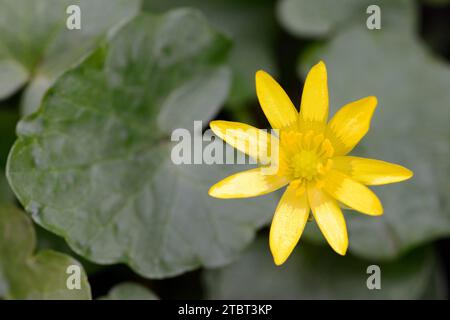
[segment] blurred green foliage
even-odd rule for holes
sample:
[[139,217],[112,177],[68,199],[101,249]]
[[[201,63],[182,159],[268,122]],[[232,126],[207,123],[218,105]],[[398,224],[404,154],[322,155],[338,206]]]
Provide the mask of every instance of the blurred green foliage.
[[[136,14],[140,6],[140,0],[46,0],[42,1],[28,0],[0,0],[0,99],[9,96],[26,84],[29,84],[21,99],[22,114],[29,114],[37,110],[44,93],[51,85],[57,77],[79,60],[98,43],[111,27],[129,19]],[[78,32],[73,32],[66,27],[66,8],[70,5],[78,5],[83,15],[83,26]]]
[[[0,0],[0,101],[0,167],[4,167],[15,136],[14,129],[21,113],[18,139],[10,155],[8,174],[15,195],[35,222],[56,235],[38,231],[39,246],[65,252],[41,251],[34,255],[35,233],[30,221],[18,208],[2,169],[0,187],[0,297],[8,298],[90,298],[89,283],[83,282],[86,290],[75,296],[65,289],[66,264],[76,263],[64,241],[80,256],[95,286],[98,275],[121,261],[140,274],[128,281],[171,277],[201,267],[202,286],[191,277],[186,280],[196,293],[203,288],[205,298],[362,298],[439,299],[446,296],[445,274],[432,244],[450,235],[450,125],[450,65],[430,50],[419,36],[421,4],[414,0],[278,0],[142,0],[39,1],[23,0]],[[328,66],[331,111],[362,96],[377,95],[379,102],[370,131],[355,154],[401,163],[416,173],[410,182],[376,189],[385,207],[385,216],[373,218],[346,211],[350,240],[349,255],[337,257],[324,243],[314,222],[309,223],[299,245],[284,267],[273,267],[264,231],[252,244],[255,232],[269,223],[278,199],[274,196],[226,201],[207,197],[208,186],[242,167],[217,165],[176,166],[171,163],[169,136],[172,129],[182,127],[192,131],[194,119],[206,123],[220,113],[235,121],[244,115],[250,123],[263,123],[254,90],[254,71],[264,69],[282,81],[294,80],[298,92],[308,69],[321,58]],[[157,296],[141,284],[110,280],[115,285],[103,299],[153,299]],[[65,8],[69,2],[80,4],[84,28],[76,32],[65,29]],[[382,30],[366,29],[367,5],[376,4],[381,7]],[[382,290],[368,290],[366,267],[372,264],[381,265]],[[448,6],[448,1],[426,0],[427,5]],[[288,59],[290,55],[298,56],[297,66]],[[90,266],[84,259],[103,264]],[[189,6],[201,11],[188,9],[168,10]]]
[[[35,233],[31,220],[20,210],[11,206],[0,206],[0,297],[11,299],[90,299],[91,295],[89,283],[82,267],[79,263],[69,256],[50,250],[41,251],[34,255],[36,242]],[[79,266],[81,271],[80,290],[68,290],[66,286],[67,276],[67,267],[75,265]]]
[[107,295],[99,298],[99,299],[104,300],[157,300],[158,298],[156,295],[145,287],[135,283],[121,283],[117,285],[110,290]]
[[[410,253],[398,261],[383,263],[359,259],[350,255],[343,257],[337,255],[326,247],[322,247],[305,243],[301,243],[287,263],[280,267],[276,267],[273,263],[267,242],[267,235],[259,237],[238,261],[223,269],[207,271],[204,276],[207,297],[211,299],[411,299],[428,298],[426,290],[432,278],[437,275],[436,268],[437,264],[433,251],[423,247]],[[366,269],[373,264],[379,266],[381,271],[381,290],[369,290],[366,284],[367,279],[374,272]],[[434,293],[433,298],[445,298],[445,289]]]

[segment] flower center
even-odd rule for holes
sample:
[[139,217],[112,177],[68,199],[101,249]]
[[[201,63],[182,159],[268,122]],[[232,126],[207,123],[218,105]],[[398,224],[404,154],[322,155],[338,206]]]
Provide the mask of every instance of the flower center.
[[291,166],[293,171],[293,175],[296,179],[300,178],[304,178],[307,180],[311,180],[317,173],[317,167],[320,162],[320,160],[316,153],[316,152],[308,150],[301,150],[299,153],[295,154],[291,160]]
[[331,158],[334,154],[334,150],[329,140],[321,133],[316,133],[312,130],[305,133],[299,132],[296,130],[286,130],[281,132],[280,139],[281,153],[287,164],[287,170],[286,174],[290,176],[293,181],[300,185],[304,185],[309,182],[318,183],[323,175],[331,168],[332,164]]

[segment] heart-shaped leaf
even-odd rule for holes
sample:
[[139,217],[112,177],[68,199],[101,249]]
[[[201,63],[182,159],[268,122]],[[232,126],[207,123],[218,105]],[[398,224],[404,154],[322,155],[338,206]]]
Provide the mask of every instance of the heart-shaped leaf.
[[134,283],[122,283],[115,286],[109,291],[107,295],[100,298],[102,300],[158,300],[158,296],[145,287],[141,285]]
[[[71,257],[51,250],[45,250],[34,254],[36,242],[35,233],[31,220],[23,212],[11,206],[1,206],[0,211],[0,297],[11,299],[91,299],[90,287],[86,275],[81,265]],[[74,276],[74,288],[70,287],[66,284],[72,281],[69,276]],[[76,288],[78,279],[81,287]]]
[[276,267],[273,262],[266,237],[260,237],[239,260],[221,269],[207,271],[204,279],[208,299],[215,299],[419,299],[429,288],[430,282],[438,271],[437,264],[432,251],[425,248],[415,251],[396,261],[380,264],[375,262],[362,260],[348,255],[344,257],[339,256],[327,248],[315,246],[303,243],[296,249],[286,263],[281,267]]
[[232,38],[234,44],[229,59],[233,74],[233,80],[228,105],[233,108],[239,108],[244,104],[255,99],[254,77],[257,70],[263,69],[274,75],[278,72],[272,50],[275,31],[275,18],[273,14],[273,0],[267,0],[146,0],[143,7],[148,10],[159,11],[182,6],[188,6],[200,9],[217,29],[226,33]]
[[[140,0],[13,0],[0,0],[0,99],[7,97],[28,82],[31,83],[25,92],[22,103],[23,114],[29,114],[37,109],[43,95],[48,88],[59,75],[83,56],[113,27],[129,19],[136,14],[140,6]],[[65,25],[73,11],[66,9],[71,5],[77,5],[80,9],[80,29],[71,30]]]
[[199,164],[195,165],[176,165],[171,159],[170,131],[183,125],[192,130],[194,120],[208,121],[217,111],[226,98],[230,82],[230,73],[223,63],[230,44],[226,38],[212,29],[199,12],[181,8],[163,15],[142,14],[123,27],[107,45],[98,49],[81,64],[61,77],[50,90],[38,112],[20,123],[18,127],[19,138],[11,151],[7,172],[10,183],[21,203],[39,224],[65,238],[77,253],[97,263],[106,264],[122,262],[128,264],[137,272],[147,277],[160,278],[178,274],[202,266],[219,266],[230,262],[252,239],[256,228],[267,222],[274,209],[275,202],[268,204],[264,199],[223,201],[209,197],[207,192],[211,185],[230,173],[229,166]]
[[[418,40],[414,34],[413,24],[409,26],[409,32],[388,27],[373,31],[366,29],[364,25],[351,23],[346,27],[341,29],[329,42],[302,61],[299,73],[304,74],[313,62],[322,59],[327,63],[328,68],[331,105],[334,109],[348,102],[370,95],[376,95],[379,101],[372,123],[371,129],[356,152],[363,156],[402,164],[414,171],[415,175],[410,181],[390,186],[383,186],[375,189],[384,204],[385,212],[382,217],[372,218],[353,213],[347,214],[350,238],[350,251],[363,257],[380,258],[392,258],[419,244],[450,234],[450,185],[448,177],[450,172],[450,127],[447,122],[450,117],[450,93],[448,89],[450,81],[450,66],[433,56]],[[388,11],[391,7],[387,5],[381,10]],[[401,11],[405,14],[409,11]]]

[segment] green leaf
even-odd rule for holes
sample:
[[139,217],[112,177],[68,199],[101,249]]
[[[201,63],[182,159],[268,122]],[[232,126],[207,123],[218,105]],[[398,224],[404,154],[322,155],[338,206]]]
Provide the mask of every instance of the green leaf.
[[36,246],[37,250],[53,250],[71,256],[76,259],[79,263],[83,265],[85,272],[88,276],[94,275],[106,268],[106,266],[102,266],[91,262],[76,254],[68,245],[64,239],[36,224],[35,227],[37,242]]
[[210,198],[207,193],[210,186],[239,167],[222,165],[176,165],[171,160],[171,149],[173,145],[169,140],[170,130],[183,126],[192,129],[194,120],[208,121],[217,111],[226,98],[230,82],[229,72],[224,63],[230,42],[211,28],[203,16],[196,11],[181,9],[162,15],[142,14],[123,27],[107,45],[97,50],[78,66],[61,77],[50,90],[39,112],[22,121],[18,127],[19,138],[10,153],[7,174],[15,194],[37,223],[65,238],[73,249],[82,256],[100,264],[126,263],[141,275],[152,278],[168,277],[202,266],[212,267],[229,263],[252,240],[255,230],[266,222],[272,214],[276,203],[269,197],[251,200],[234,200],[226,201]]
[[191,6],[200,9],[217,29],[224,32],[230,36],[234,43],[230,56],[230,65],[233,71],[233,81],[228,105],[233,108],[241,108],[244,104],[256,99],[254,80],[256,70],[263,69],[274,75],[278,74],[273,52],[275,29],[275,18],[273,14],[273,1],[269,0],[158,0],[148,0],[144,2],[144,9],[154,11],[162,11],[181,6]]
[[448,192],[450,188],[448,177],[450,170],[450,128],[448,124],[450,117],[450,94],[448,87],[450,80],[450,66],[433,56],[421,43],[414,34],[412,28],[408,33],[389,28],[371,31],[358,24],[350,24],[339,32],[325,45],[300,64],[299,72],[303,75],[312,64],[322,58],[327,64],[331,97],[330,101],[333,111],[344,104],[368,95],[376,95],[379,101],[370,130],[355,153],[364,156],[401,164],[411,169],[415,174],[411,180],[402,183],[374,188],[381,198],[385,209],[382,217],[372,218],[351,212],[346,214],[350,237],[350,251],[362,257],[379,258],[393,258],[415,246],[450,234],[450,198]]
[[[396,261],[385,263],[380,263],[358,259],[349,255],[343,257],[336,254],[329,248],[322,248],[302,242],[283,266],[277,268],[274,264],[269,250],[267,236],[259,238],[239,260],[228,266],[220,269],[207,271],[204,280],[208,299],[418,299],[422,296],[431,279],[437,271],[433,252],[425,248],[413,252]],[[381,289],[368,290],[367,282],[373,271],[367,273],[367,269],[371,264],[380,266]]]
[[[7,97],[28,82],[30,83],[24,94],[22,102],[22,110],[24,114],[30,114],[38,108],[42,97],[45,92],[60,74],[75,63],[95,46],[106,33],[111,28],[129,19],[136,14],[140,6],[140,0],[36,0],[0,0],[0,99]],[[66,21],[69,16],[66,12],[66,8],[70,5],[79,5],[81,12],[81,29],[69,30],[66,26]]]
[[277,13],[278,19],[283,26],[290,32],[295,35],[302,37],[326,37],[338,33],[340,29],[350,23],[354,23],[366,27],[366,22],[371,13],[367,13],[367,8],[371,5],[379,5],[381,14],[381,29],[387,28],[399,30],[404,28],[408,28],[416,23],[416,17],[413,13],[415,8],[413,2],[409,0],[341,0],[337,2],[334,0],[282,0],[278,2]]
[[[41,251],[34,255],[36,242],[35,233],[31,220],[21,211],[11,206],[2,206],[0,210],[0,297],[11,299],[90,299],[91,295],[89,283],[81,265],[75,260],[69,256],[50,250]],[[68,290],[66,283],[69,276],[66,272],[67,268],[75,264],[81,268],[81,289]]]
[[100,298],[98,299],[105,300],[159,300],[158,296],[144,286],[134,283],[122,283],[115,286],[110,290],[106,296]]

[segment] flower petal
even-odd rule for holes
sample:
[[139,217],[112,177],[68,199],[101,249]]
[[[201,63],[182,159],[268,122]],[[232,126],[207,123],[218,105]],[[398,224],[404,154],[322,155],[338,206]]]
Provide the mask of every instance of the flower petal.
[[324,188],[326,192],[339,201],[353,209],[369,215],[377,216],[383,214],[383,207],[377,196],[368,188],[364,185],[352,179],[346,175],[336,170],[330,170],[326,175],[324,182]]
[[379,185],[400,182],[408,179],[413,176],[413,172],[403,166],[379,160],[349,156],[333,157],[333,168],[344,173],[353,179],[367,185]]
[[290,126],[297,123],[297,117],[298,113],[287,94],[277,82],[267,73],[259,69],[256,74],[256,90],[259,101],[263,111],[272,127],[272,128],[279,129]]
[[310,209],[308,203],[306,192],[298,196],[297,193],[298,188],[290,185],[282,196],[274,215],[271,226],[269,240],[270,248],[276,265],[280,265],[285,262],[295,247],[300,238],[308,219]]
[[269,193],[282,187],[289,183],[289,181],[286,177],[278,175],[268,175],[263,172],[261,167],[237,173],[226,178],[212,186],[208,192],[210,196],[223,199],[236,198],[244,198],[257,196]]
[[350,103],[342,107],[332,118],[327,127],[327,135],[334,147],[335,151],[335,155],[344,155],[350,152],[359,142],[369,130],[371,119],[377,104],[377,99],[373,95]]
[[340,255],[345,255],[348,247],[348,238],[346,224],[343,214],[336,201],[324,192],[319,189],[313,188],[308,188],[308,199],[315,219],[322,233],[331,247]]
[[271,148],[271,139],[278,139],[277,137],[271,135],[265,131],[243,123],[226,121],[212,121],[210,124],[212,131],[219,137],[235,148],[261,162],[268,163],[270,162]]
[[327,72],[325,64],[321,61],[319,63],[312,67],[307,76],[305,82],[302,95],[299,117],[301,126],[305,125],[309,127],[307,123],[314,123],[325,124],[328,116],[328,107],[329,103],[327,79]]

